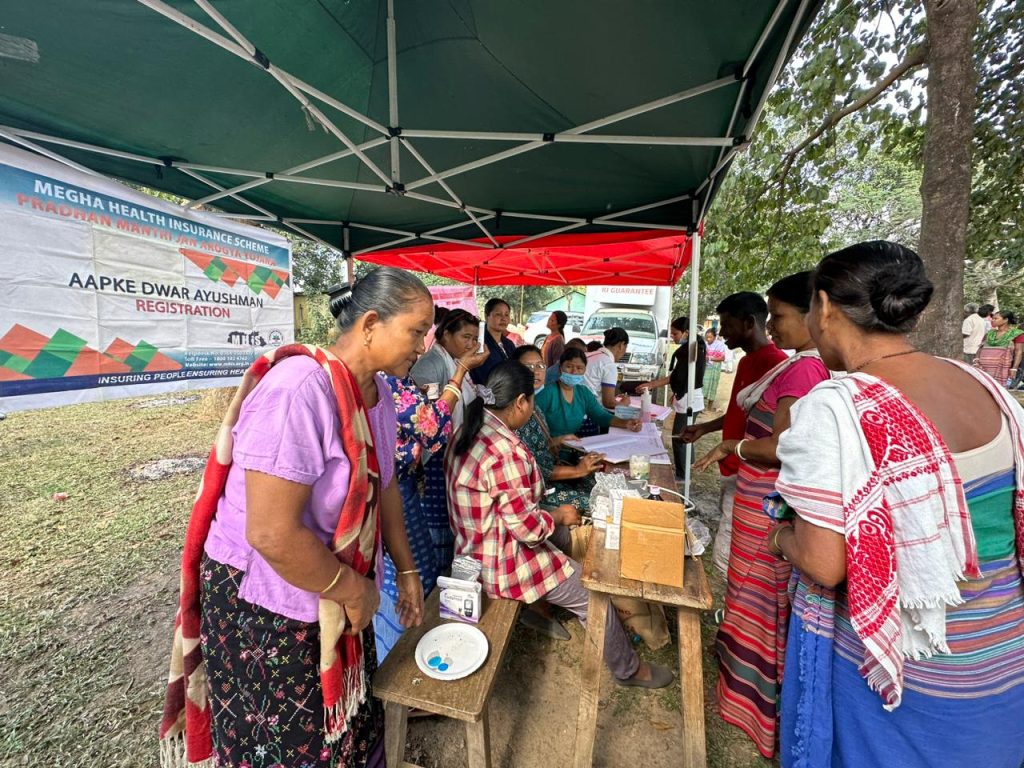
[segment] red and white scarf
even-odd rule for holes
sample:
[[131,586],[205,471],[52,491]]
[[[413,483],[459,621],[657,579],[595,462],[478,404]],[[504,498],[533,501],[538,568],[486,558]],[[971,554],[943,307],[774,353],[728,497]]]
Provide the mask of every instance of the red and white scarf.
[[[866,648],[860,671],[870,687],[880,694],[888,711],[898,707],[902,697],[904,658],[921,658],[949,651],[946,636],[946,608],[963,603],[957,582],[980,576],[979,562],[965,494],[950,451],[932,423],[896,388],[871,375],[859,373],[819,384],[793,407],[793,427],[781,437],[778,455],[782,465],[776,487],[789,504],[807,520],[830,527],[841,517],[846,549],[846,591],[851,624]],[[1014,504],[1018,559],[1024,570],[1024,410],[993,379],[957,361],[948,361],[973,375],[993,397],[1008,422],[1015,455],[1016,485]]]
[[[361,391],[348,368],[329,351],[313,346],[295,344],[274,349],[257,359],[246,373],[222,424],[209,458],[188,526],[182,560],[180,598],[176,618],[165,706],[159,732],[162,768],[213,768],[212,724],[207,678],[200,646],[200,568],[205,542],[227,479],[232,460],[232,429],[236,423],[243,401],[274,364],[293,355],[306,355],[318,361],[332,381],[340,419],[343,450],[351,466],[349,484],[330,546],[340,562],[364,576],[371,570],[380,541],[379,509],[379,467]],[[346,619],[340,604],[322,598],[319,603],[320,651],[320,673],[324,704],[325,740],[333,742],[346,732],[350,719],[365,700],[367,688],[361,636],[344,634]]]

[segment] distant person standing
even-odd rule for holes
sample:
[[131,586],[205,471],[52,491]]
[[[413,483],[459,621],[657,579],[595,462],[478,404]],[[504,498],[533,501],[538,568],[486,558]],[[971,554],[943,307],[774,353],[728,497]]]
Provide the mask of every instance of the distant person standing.
[[[716,310],[720,317],[720,334],[729,349],[742,348],[745,356],[739,361],[728,406],[724,415],[716,419],[688,426],[680,437],[685,442],[695,442],[705,435],[721,430],[723,440],[741,440],[746,432],[747,412],[736,399],[740,392],[757,381],[787,356],[770,341],[766,332],[768,306],[763,297],[753,292],[738,292],[723,299]],[[739,469],[739,459],[733,454],[718,463],[721,475],[720,508],[721,516],[714,544],[714,563],[723,573],[727,573],[730,555],[733,507],[736,491],[736,476]]]
[[[670,331],[670,338],[678,347],[674,352],[670,361],[669,374],[665,377],[640,384],[636,389],[637,394],[663,386],[669,385],[672,391],[673,421],[673,436],[679,436],[686,426],[686,415],[688,410],[692,409],[694,420],[704,408],[704,393],[701,385],[706,377],[706,348],[703,338],[697,337],[695,364],[695,386],[693,397],[689,397],[688,382],[689,336],[689,317],[681,316],[672,321]],[[672,444],[676,475],[678,479],[684,478],[685,462],[685,444],[679,440],[674,440]]]
[[1007,388],[1019,390],[1024,390],[1024,322],[1017,327],[1022,332],[1014,338],[1014,357],[1009,374],[1010,381]]
[[714,402],[716,398],[721,374],[728,352],[727,348],[714,329],[708,329],[705,334],[706,350],[706,366],[702,381],[702,386],[706,407],[709,412],[714,409]]
[[618,372],[617,361],[624,357],[627,351],[629,340],[628,334],[622,327],[614,327],[604,331],[604,345],[596,351],[587,354],[585,383],[601,404],[608,410],[614,410],[616,405],[615,396],[618,384]]
[[1005,386],[1009,383],[1011,365],[1014,359],[1015,339],[1023,333],[1016,325],[1016,318],[1013,312],[1003,310],[992,313],[991,318],[993,328],[985,334],[984,341],[976,357],[976,366]]
[[564,329],[567,322],[567,316],[565,312],[557,310],[551,313],[546,324],[549,334],[545,340],[541,351],[544,364],[548,369],[558,366],[562,353],[565,348],[565,342]]
[[994,305],[986,304],[979,306],[975,304],[966,304],[965,309],[966,316],[962,324],[963,346],[964,361],[968,363],[973,363],[989,327],[987,319],[994,310]]

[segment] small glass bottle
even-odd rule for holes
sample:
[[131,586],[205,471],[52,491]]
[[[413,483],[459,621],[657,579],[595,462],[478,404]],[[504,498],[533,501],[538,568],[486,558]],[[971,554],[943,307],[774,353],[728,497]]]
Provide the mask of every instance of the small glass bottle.
[[661,494],[661,487],[653,485],[649,485],[648,490],[648,500],[655,501],[663,501]]

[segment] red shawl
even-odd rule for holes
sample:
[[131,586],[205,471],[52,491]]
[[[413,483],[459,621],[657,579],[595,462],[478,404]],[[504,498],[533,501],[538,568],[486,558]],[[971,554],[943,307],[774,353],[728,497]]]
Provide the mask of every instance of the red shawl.
[[[309,355],[324,367],[332,383],[337,400],[343,449],[351,465],[349,485],[332,541],[332,549],[339,560],[363,576],[370,572],[380,540],[379,515],[379,468],[361,392],[348,368],[330,352],[317,347],[296,344],[277,348],[257,359],[247,372],[224,419],[210,455],[188,526],[182,560],[180,598],[176,618],[165,706],[159,732],[162,768],[213,765],[213,754],[208,683],[200,646],[200,605],[199,570],[205,542],[231,467],[232,445],[231,431],[236,422],[244,399],[274,364],[293,355]],[[361,636],[343,634],[346,621],[341,605],[321,598],[319,612],[321,643],[320,671],[325,711],[325,739],[333,742],[347,730],[349,719],[364,701],[367,689]]]

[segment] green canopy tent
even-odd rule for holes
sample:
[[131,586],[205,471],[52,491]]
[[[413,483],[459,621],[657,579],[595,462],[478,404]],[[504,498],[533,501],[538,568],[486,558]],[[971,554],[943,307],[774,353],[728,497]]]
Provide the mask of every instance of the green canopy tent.
[[301,234],[353,251],[509,234],[693,228],[705,213],[726,167],[754,130],[769,88],[819,3],[814,0],[625,3],[597,1],[505,3],[488,0],[295,0],[286,3],[261,0],[91,0],[16,0],[5,4],[0,50],[0,136],[20,145],[45,149],[86,167],[222,209],[226,215],[284,225]]
[[351,253],[452,242],[471,248],[497,247],[497,238],[647,230],[694,233],[691,314],[696,311],[700,224],[730,163],[751,137],[771,87],[822,0],[666,0],[662,2],[439,0],[11,0],[5,3],[0,39],[0,138],[85,169],[171,192],[230,217],[267,222]]

